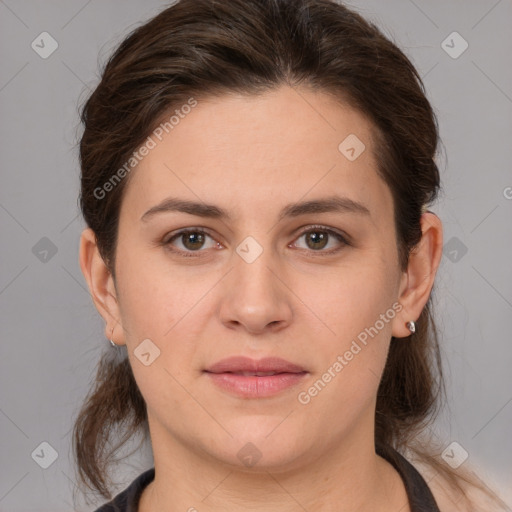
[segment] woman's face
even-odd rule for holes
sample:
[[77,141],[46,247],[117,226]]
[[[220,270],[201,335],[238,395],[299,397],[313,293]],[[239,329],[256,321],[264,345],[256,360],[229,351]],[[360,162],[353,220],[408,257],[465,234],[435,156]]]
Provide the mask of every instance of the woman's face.
[[[397,316],[404,274],[399,270],[391,191],[378,175],[369,124],[359,113],[320,93],[285,87],[259,97],[229,96],[200,102],[172,128],[153,134],[151,148],[132,173],[121,210],[116,265],[118,312],[123,329],[116,328],[114,340],[126,343],[134,375],[147,406],[153,444],[165,456],[184,450],[205,460],[280,468],[292,468],[344,447],[357,448],[372,440],[376,395]],[[217,362],[236,355],[252,359],[280,358],[299,367],[280,376],[261,376],[243,375],[237,363],[215,375],[206,371]],[[199,204],[184,211],[162,208],[160,212],[146,213],[170,198]],[[184,229],[192,233],[174,236]]]

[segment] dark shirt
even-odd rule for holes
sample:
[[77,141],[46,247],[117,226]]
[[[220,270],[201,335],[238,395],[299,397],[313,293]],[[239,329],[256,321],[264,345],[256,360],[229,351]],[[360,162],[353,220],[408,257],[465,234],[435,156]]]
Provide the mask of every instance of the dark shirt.
[[[386,448],[377,448],[376,452],[391,463],[399,473],[403,480],[409,501],[411,512],[440,512],[433,496],[427,484],[419,472],[400,454],[394,449],[388,447]],[[155,471],[154,467],[139,475],[128,487],[113,498],[113,500],[103,505],[94,512],[137,512],[139,501],[144,488],[154,479]]]

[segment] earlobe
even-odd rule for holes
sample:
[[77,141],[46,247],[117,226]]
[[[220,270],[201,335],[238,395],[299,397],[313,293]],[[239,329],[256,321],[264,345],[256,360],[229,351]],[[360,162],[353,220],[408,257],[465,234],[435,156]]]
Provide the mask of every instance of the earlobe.
[[407,269],[402,278],[399,301],[403,308],[393,321],[392,335],[397,338],[408,337],[412,332],[406,323],[410,322],[416,322],[429,298],[442,255],[442,245],[443,241],[442,224],[439,218],[431,212],[424,212],[421,219],[422,238],[416,247],[411,251]]
[[115,335],[115,338],[111,336],[112,332],[120,322],[120,313],[113,278],[101,256],[97,246],[95,233],[92,229],[87,228],[82,231],[80,242],[79,259],[81,270],[88,285],[91,296],[96,308],[105,321],[105,336],[109,339],[115,339],[117,345],[123,344],[123,337],[122,333]]

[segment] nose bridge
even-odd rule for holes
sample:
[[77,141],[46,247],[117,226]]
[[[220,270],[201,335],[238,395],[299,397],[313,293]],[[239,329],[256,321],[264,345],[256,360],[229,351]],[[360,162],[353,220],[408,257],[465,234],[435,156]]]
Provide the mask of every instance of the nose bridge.
[[262,244],[254,237],[248,236],[239,243],[233,256],[234,267],[229,276],[228,292],[223,307],[223,313],[224,321],[236,321],[252,331],[262,330],[267,325],[280,323],[284,320],[289,321],[291,310],[286,293],[286,288],[281,281],[283,278],[279,276],[281,266],[279,262],[278,255],[274,253],[271,242],[271,236],[261,235]]
[[275,267],[279,267],[277,255],[273,253],[273,249],[270,240],[270,236],[263,237],[262,234],[259,238],[261,243],[252,236],[246,237],[236,248],[236,255],[234,255],[235,266],[233,278],[240,289],[253,295],[259,295],[263,292],[272,295],[276,287],[274,281],[276,280],[275,271],[270,271]]

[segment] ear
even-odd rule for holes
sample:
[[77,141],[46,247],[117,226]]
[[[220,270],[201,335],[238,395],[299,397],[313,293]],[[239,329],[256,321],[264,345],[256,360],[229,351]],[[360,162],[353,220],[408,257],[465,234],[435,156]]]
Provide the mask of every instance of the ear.
[[79,262],[83,274],[86,280],[94,303],[98,311],[105,321],[105,335],[107,339],[111,339],[118,345],[125,345],[124,334],[120,320],[120,314],[114,280],[110,272],[104,262],[100,254],[97,246],[95,233],[92,229],[87,228],[82,231],[80,241]]
[[432,212],[424,212],[421,217],[422,238],[418,244],[410,253],[407,269],[402,275],[398,300],[403,308],[394,318],[392,324],[392,335],[397,338],[408,337],[411,333],[405,324],[410,321],[417,321],[430,295],[434,283],[434,279],[441,260],[443,241],[442,224],[439,218]]

